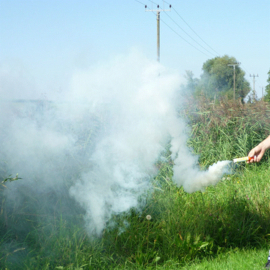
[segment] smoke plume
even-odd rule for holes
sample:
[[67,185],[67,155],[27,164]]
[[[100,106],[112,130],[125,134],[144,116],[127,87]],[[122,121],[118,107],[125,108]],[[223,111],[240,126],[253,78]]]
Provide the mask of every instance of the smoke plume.
[[[134,52],[127,56],[119,56],[112,59],[107,63],[100,64],[87,70],[78,70],[71,79],[70,88],[60,99],[53,102],[41,100],[33,102],[1,102],[0,122],[1,136],[1,151],[0,155],[2,176],[18,173],[22,180],[10,184],[6,192],[9,199],[21,196],[22,187],[27,187],[26,192],[42,195],[52,192],[57,195],[67,189],[70,196],[83,208],[87,229],[90,234],[100,234],[113,214],[118,214],[138,206],[138,198],[151,187],[151,178],[158,172],[155,165],[169,141],[174,162],[174,181],[179,185],[183,185],[187,192],[193,192],[218,182],[225,171],[228,162],[220,162],[212,166],[206,171],[200,171],[197,166],[198,157],[193,155],[187,147],[188,129],[183,119],[179,118],[177,108],[183,101],[179,96],[181,79],[178,73],[167,69],[158,63],[150,61],[138,53]],[[4,85],[8,92],[8,84]],[[19,85],[17,91],[21,91]]]

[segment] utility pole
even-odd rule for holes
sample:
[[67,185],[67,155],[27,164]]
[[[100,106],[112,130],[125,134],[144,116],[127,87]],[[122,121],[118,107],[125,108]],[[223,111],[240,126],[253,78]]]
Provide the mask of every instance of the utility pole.
[[238,62],[233,64],[228,64],[228,66],[233,66],[234,68],[234,101],[235,99],[235,67],[236,65],[240,65],[242,63]]
[[157,11],[157,61],[160,62],[160,11]]
[[250,77],[253,77],[253,101],[255,101],[255,77],[258,77],[259,77],[257,73],[257,76],[255,74],[251,75],[250,73]]
[[163,11],[171,11],[171,6],[170,4],[169,7],[170,9],[160,9],[160,7],[161,6],[157,5],[157,9],[147,9],[147,5],[145,5],[145,11],[157,12],[157,18],[156,16],[157,20],[157,61],[160,62],[160,12]]

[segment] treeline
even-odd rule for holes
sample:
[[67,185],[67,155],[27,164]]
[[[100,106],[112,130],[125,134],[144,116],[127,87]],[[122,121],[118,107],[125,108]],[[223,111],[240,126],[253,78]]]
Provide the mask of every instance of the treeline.
[[[232,99],[236,100],[240,99],[242,103],[249,103],[253,102],[257,99],[256,94],[251,89],[250,83],[245,79],[245,72],[241,68],[240,64],[235,57],[230,57],[226,55],[222,57],[217,57],[208,60],[203,64],[202,69],[203,72],[200,78],[195,78],[193,72],[188,70],[185,75],[186,80],[186,84],[181,86],[183,92],[191,95],[195,97],[201,96],[203,95],[209,99],[214,101],[222,99],[232,100]],[[268,84],[266,87],[266,95],[263,100],[270,101],[270,69],[268,75]]]

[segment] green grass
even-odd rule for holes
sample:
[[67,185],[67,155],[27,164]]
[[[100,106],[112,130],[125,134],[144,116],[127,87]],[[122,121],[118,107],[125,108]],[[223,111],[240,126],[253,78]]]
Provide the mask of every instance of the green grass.
[[182,269],[197,270],[203,269],[212,270],[218,269],[231,270],[248,270],[261,269],[265,269],[265,265],[267,261],[268,250],[260,250],[252,249],[248,250],[242,249],[244,250],[237,250],[220,255],[217,258],[209,260],[204,259],[202,262],[197,263],[193,263],[188,266],[182,268]]
[[[14,212],[10,218],[16,224],[6,231],[2,225],[1,232],[0,266],[4,269],[43,269],[153,269],[172,269],[176,268],[187,269],[185,265],[189,265],[190,269],[212,269],[215,265],[222,264],[226,267],[221,269],[242,269],[233,267],[243,261],[246,253],[250,263],[263,266],[267,261],[270,232],[270,222],[269,178],[270,170],[267,164],[263,166],[249,165],[242,171],[219,183],[214,187],[207,187],[204,193],[198,192],[190,194],[185,193],[182,188],[176,187],[170,179],[171,171],[169,164],[163,164],[157,177],[154,181],[154,191],[148,198],[145,207],[139,212],[134,210],[124,215],[114,216],[111,222],[115,226],[107,226],[101,238],[90,239],[84,230],[82,216],[77,216],[78,222],[68,221],[68,217],[46,217],[38,222],[28,217],[18,218]],[[19,231],[15,226],[20,221],[31,227],[24,231]],[[151,215],[151,220],[146,219],[146,215]],[[260,250],[260,257],[256,255]]]
[[[147,268],[133,268],[136,269],[143,269],[172,270],[176,269],[183,270],[214,270],[218,269],[231,270],[244,270],[265,269],[265,265],[267,261],[266,255],[268,254],[268,250],[264,249],[249,249],[247,250],[244,249],[240,250],[232,250],[221,254],[214,258],[205,258],[201,260],[196,260],[183,266],[179,262],[172,260],[165,262],[162,266],[156,265],[155,267]],[[127,267],[125,268],[115,268],[118,269],[132,269]]]
[[256,250],[258,249],[250,249],[246,250],[244,249],[240,250],[233,250],[226,252],[228,253],[223,253],[214,258],[208,259],[210,258],[205,258],[200,261],[195,261],[186,265],[186,266],[182,267],[176,262],[168,262],[162,266],[155,267],[158,269],[166,269],[197,270],[214,270],[218,269],[231,270],[244,270],[265,269],[265,265],[267,261],[266,255],[268,254],[268,250],[264,249]]
[[[155,192],[147,207],[142,214],[141,219],[129,220],[133,226],[118,237],[115,247],[116,253],[120,254],[124,247],[127,247],[127,256],[129,261],[139,266],[153,266],[157,256],[160,264],[164,264],[170,260],[176,260],[181,264],[197,259],[214,256],[232,249],[267,247],[269,240],[269,235],[270,228],[269,224],[270,216],[268,200],[269,185],[268,180],[269,170],[258,171],[254,168],[246,170],[243,174],[234,176],[229,180],[222,181],[215,187],[208,187],[204,193],[197,192],[188,195],[180,188],[175,187],[172,183],[162,187],[165,192]],[[146,214],[150,214],[153,220],[149,222],[145,218]],[[139,231],[139,240],[135,237]]]
[[[158,174],[153,180],[153,190],[141,197],[141,207],[120,215],[114,215],[107,225],[100,237],[88,237],[84,225],[84,211],[70,198],[67,186],[60,194],[52,192],[36,195],[20,189],[21,193],[25,195],[21,201],[16,198],[8,204],[4,192],[5,186],[0,185],[0,269],[105,269],[248,269],[262,269],[267,260],[270,243],[270,163],[267,155],[260,164],[241,164],[236,167],[233,174],[227,176],[215,186],[208,187],[202,192],[186,193],[182,187],[177,187],[172,181],[172,163],[168,152],[167,160],[156,164],[159,170]],[[192,135],[188,143],[195,153],[200,154],[200,166],[205,167],[219,160],[246,155],[252,146],[263,139],[268,129],[268,125],[262,125],[262,121],[253,121],[251,115],[232,116],[220,115],[219,120],[212,118],[219,114],[211,111],[212,115],[205,114],[191,121]],[[48,199],[50,204],[42,204],[41,196]],[[19,182],[15,181],[9,185],[15,185]],[[227,120],[227,125],[220,124]],[[151,215],[150,221],[145,217]]]

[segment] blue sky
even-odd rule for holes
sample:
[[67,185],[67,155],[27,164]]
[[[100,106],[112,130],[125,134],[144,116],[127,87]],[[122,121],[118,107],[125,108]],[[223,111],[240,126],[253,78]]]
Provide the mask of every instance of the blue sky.
[[[150,59],[156,59],[156,18],[154,12],[145,12],[144,3],[151,9],[155,9],[157,3],[163,8],[168,8],[168,2],[174,8],[169,12],[161,12],[161,63],[168,68],[177,69],[183,76],[186,70],[192,70],[196,77],[200,76],[203,63],[212,57],[227,55],[236,57],[246,73],[246,78],[253,87],[253,80],[250,75],[256,74],[256,90],[259,97],[266,85],[267,73],[270,68],[270,0],[251,1],[235,0],[216,1],[212,0],[166,1],[121,0],[117,1],[67,0],[0,0],[0,77],[10,76],[17,87],[22,87],[22,91],[32,87],[39,95],[43,95],[50,91],[62,91],[75,70],[88,68],[107,61],[118,54],[127,54],[134,48],[140,51]],[[207,52],[182,31],[180,27],[191,36],[211,53]],[[201,38],[200,40],[184,22],[181,17]],[[216,51],[214,53],[204,42]]]

